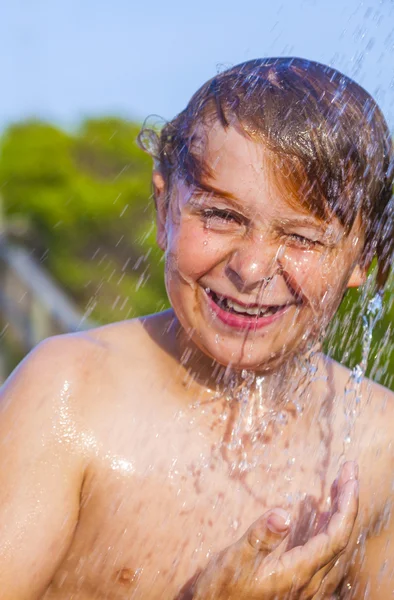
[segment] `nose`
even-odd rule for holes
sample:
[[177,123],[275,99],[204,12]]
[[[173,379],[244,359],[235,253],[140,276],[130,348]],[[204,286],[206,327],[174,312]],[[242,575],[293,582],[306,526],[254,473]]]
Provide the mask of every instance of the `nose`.
[[278,273],[280,266],[281,245],[269,240],[267,236],[261,234],[243,240],[232,253],[226,266],[226,274],[238,290],[244,292],[252,292],[260,288],[266,283],[270,281],[274,275]]

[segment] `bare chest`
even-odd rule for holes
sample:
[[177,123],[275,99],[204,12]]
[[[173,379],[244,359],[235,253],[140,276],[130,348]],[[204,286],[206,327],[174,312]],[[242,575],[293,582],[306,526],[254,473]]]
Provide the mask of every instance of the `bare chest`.
[[151,452],[149,443],[141,454],[145,460],[135,460],[136,451],[121,454],[101,453],[92,467],[84,485],[79,522],[72,545],[51,586],[54,598],[76,597],[82,600],[94,598],[176,598],[183,585],[206,565],[210,557],[241,537],[252,523],[269,508],[280,505],[294,514],[324,511],[332,478],[329,468],[322,474],[320,461],[294,452],[291,448],[279,447],[277,452],[267,454],[260,466],[243,472],[230,470],[231,457],[218,453],[207,443],[184,439],[181,444],[173,444],[174,437],[163,438],[159,451]]

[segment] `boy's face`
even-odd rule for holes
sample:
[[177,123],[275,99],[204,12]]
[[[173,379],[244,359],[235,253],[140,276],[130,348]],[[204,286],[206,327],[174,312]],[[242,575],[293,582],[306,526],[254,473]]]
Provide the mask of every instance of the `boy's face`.
[[347,286],[361,284],[364,276],[356,265],[364,241],[356,225],[347,237],[339,221],[324,224],[302,209],[290,206],[274,182],[264,146],[245,137],[233,127],[225,130],[218,124],[211,129],[204,147],[205,159],[213,173],[203,181],[204,190],[190,187],[180,181],[173,183],[169,208],[165,208],[163,182],[158,173],[154,178],[158,195],[158,241],[166,253],[166,285],[171,303],[180,322],[198,347],[221,364],[263,371],[277,366],[291,354],[304,349],[308,340],[316,339],[333,315]]

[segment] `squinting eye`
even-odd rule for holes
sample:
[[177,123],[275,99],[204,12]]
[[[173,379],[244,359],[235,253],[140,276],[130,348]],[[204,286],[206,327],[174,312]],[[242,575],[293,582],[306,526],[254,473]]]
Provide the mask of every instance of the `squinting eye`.
[[321,242],[307,238],[298,234],[289,234],[287,237],[298,246],[306,248],[311,248],[316,246],[321,245]]
[[223,209],[210,208],[202,211],[202,214],[205,220],[215,220],[225,222],[234,222],[239,223],[240,221],[239,217],[230,211]]

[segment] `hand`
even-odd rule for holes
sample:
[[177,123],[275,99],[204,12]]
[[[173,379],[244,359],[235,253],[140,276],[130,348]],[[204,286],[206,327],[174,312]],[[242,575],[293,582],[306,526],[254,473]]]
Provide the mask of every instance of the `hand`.
[[223,551],[212,560],[196,580],[191,597],[195,600],[274,600],[292,599],[307,600],[317,594],[324,578],[333,566],[348,544],[358,511],[358,485],[355,463],[347,462],[341,469],[336,485],[337,492],[331,516],[323,530],[307,540],[305,544],[286,551],[283,542],[290,530],[290,516],[280,508],[270,510],[254,523],[240,540]]

